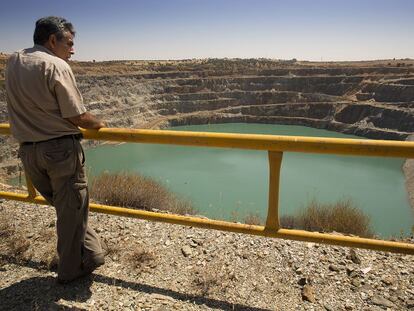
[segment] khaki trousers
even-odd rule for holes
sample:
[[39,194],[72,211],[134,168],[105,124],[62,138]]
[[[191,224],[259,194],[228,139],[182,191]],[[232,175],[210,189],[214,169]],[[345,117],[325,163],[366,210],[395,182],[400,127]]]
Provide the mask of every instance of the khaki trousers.
[[57,234],[57,250],[59,258],[58,267],[58,279],[63,280],[72,280],[84,274],[89,269],[104,263],[104,251],[97,235],[94,230],[88,227],[89,196],[84,164],[85,159],[82,147],[78,139],[70,135],[55,139],[37,143],[24,144],[20,146],[19,153],[25,172],[32,181],[34,186],[47,201],[56,208],[57,220],[56,224]]

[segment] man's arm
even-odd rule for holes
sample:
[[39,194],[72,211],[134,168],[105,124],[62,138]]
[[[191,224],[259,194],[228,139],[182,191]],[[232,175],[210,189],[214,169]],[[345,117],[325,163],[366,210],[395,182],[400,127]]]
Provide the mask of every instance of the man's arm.
[[85,129],[98,129],[104,127],[105,127],[106,124],[101,120],[96,117],[90,113],[86,112],[82,114],[74,117],[67,118],[70,122],[76,126],[81,127]]

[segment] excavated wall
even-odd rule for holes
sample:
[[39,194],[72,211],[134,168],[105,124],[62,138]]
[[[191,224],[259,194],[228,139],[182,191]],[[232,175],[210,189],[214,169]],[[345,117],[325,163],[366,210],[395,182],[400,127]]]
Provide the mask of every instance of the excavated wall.
[[[283,124],[303,125],[357,135],[367,138],[405,140],[414,130],[414,62],[352,63],[324,64],[298,63],[263,60],[196,60],[169,62],[134,62],[72,63],[87,109],[105,119],[111,127],[157,128],[179,125],[232,122]],[[10,174],[16,173],[16,146],[9,137],[0,137],[0,159],[3,170]],[[4,82],[0,80],[0,122],[7,122]],[[4,77],[4,61],[0,65],[0,78]]]

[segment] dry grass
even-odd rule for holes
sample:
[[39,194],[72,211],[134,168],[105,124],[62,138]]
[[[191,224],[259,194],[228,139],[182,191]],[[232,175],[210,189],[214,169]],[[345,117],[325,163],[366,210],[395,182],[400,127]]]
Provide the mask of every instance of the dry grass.
[[[174,194],[170,193],[165,187],[152,179],[135,174],[120,173],[118,174],[104,174],[94,179],[92,183],[91,197],[100,202],[107,204],[149,210],[163,210],[178,214],[195,214],[190,203],[177,198]],[[281,226],[285,228],[290,228],[301,229],[310,231],[329,232],[335,231],[346,234],[352,234],[364,237],[372,237],[373,233],[370,228],[370,218],[355,206],[351,200],[344,200],[338,201],[332,204],[322,204],[313,199],[304,211],[292,216],[281,216]],[[264,223],[258,214],[250,214],[244,218],[244,223],[252,225],[260,225]]]
[[30,246],[30,242],[21,234],[16,232],[13,236],[13,238],[12,239],[8,239],[7,243],[9,255],[13,256],[17,261],[24,261],[31,258],[27,258],[26,254]]
[[55,230],[54,228],[44,228],[39,232],[39,236],[38,241],[41,242],[42,251],[39,257],[40,263],[46,268],[50,270],[56,270],[58,263],[58,257],[56,249],[56,239],[57,241]]
[[107,256],[114,257],[120,257],[118,256],[122,253],[122,249],[121,245],[113,243],[109,243],[108,241],[104,241],[104,244],[105,242],[107,248],[106,251]]
[[1,241],[8,239],[8,238],[14,234],[14,228],[11,222],[10,221],[10,217],[9,219],[8,215],[4,212],[1,213],[0,224],[0,237]]
[[0,223],[0,244],[6,255],[13,257],[17,262],[21,262],[30,259],[28,252],[30,246],[30,242],[24,236],[21,231],[17,230],[13,222],[12,216],[6,210],[1,210]]
[[305,210],[294,216],[287,216],[281,217],[281,225],[285,228],[293,228],[306,230],[310,231],[329,232],[335,231],[340,233],[357,235],[363,237],[372,237],[373,233],[370,227],[370,218],[363,211],[356,207],[351,200],[341,200],[331,204],[325,204],[312,200]]
[[[372,237],[373,233],[370,228],[370,220],[368,216],[363,213],[360,209],[355,206],[351,200],[341,200],[331,204],[324,204],[320,203],[313,199],[308,205],[305,210],[295,215],[285,215],[280,218],[280,223],[283,228],[296,229],[301,229],[310,231],[329,232],[333,232],[334,231],[347,234],[352,234],[364,237]],[[250,225],[261,225],[265,224],[258,214],[249,214],[244,218],[244,223]]]
[[154,252],[146,249],[136,248],[133,251],[128,254],[127,259],[129,264],[134,268],[141,271],[148,268],[155,268],[156,266],[157,257]]
[[213,293],[214,292],[221,292],[221,280],[215,274],[199,273],[195,275],[197,276],[193,279],[193,285],[198,293],[199,293],[204,296],[206,296]]
[[148,210],[160,210],[183,215],[196,213],[190,202],[186,200],[180,199],[169,191],[161,184],[148,177],[141,176],[137,174],[121,173],[111,174],[106,173],[94,178],[91,184],[91,197],[95,200],[104,204]]
[[192,284],[196,292],[201,295],[206,296],[217,294],[220,294],[226,291],[230,284],[232,280],[236,278],[233,272],[229,270],[223,262],[214,262],[216,263],[208,264],[206,267],[194,269],[193,273],[194,277],[193,276]]
[[281,227],[288,229],[293,229],[295,228],[300,229],[296,227],[297,222],[297,216],[289,215],[282,215],[280,218],[280,223]]
[[245,224],[252,225],[262,225],[263,223],[263,221],[262,220],[258,214],[249,214],[245,217],[244,222]]
[[19,227],[14,223],[12,214],[5,210],[0,210],[0,247],[1,253],[14,259],[14,261],[22,263],[31,260],[36,259],[43,268],[52,270],[57,268],[58,259],[56,249],[56,236],[54,228],[45,228],[39,231],[38,237],[34,240],[26,236],[24,229]]

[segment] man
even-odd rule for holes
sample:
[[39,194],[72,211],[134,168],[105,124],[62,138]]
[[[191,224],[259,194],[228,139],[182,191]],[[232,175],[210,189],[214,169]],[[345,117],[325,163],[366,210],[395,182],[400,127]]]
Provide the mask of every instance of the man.
[[24,169],[36,188],[55,209],[57,214],[57,250],[59,258],[58,267],[58,283],[66,283],[88,274],[104,263],[104,251],[97,235],[88,225],[88,213],[89,197],[84,165],[85,161],[83,150],[80,143],[81,133],[78,127],[89,129],[98,129],[106,126],[103,122],[86,111],[72,71],[67,62],[74,52],[73,48],[75,31],[71,23],[63,18],[51,16],[39,19],[36,23],[34,35],[34,47],[16,52],[9,58],[6,71],[6,98],[12,134],[20,144],[19,155],[23,163]]

